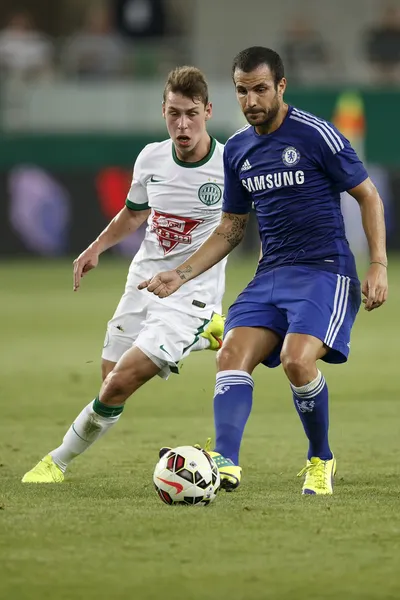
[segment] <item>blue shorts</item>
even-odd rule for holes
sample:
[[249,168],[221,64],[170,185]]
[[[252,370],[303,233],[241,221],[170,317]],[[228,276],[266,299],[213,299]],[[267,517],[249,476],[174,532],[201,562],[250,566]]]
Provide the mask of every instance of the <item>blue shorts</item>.
[[298,333],[311,335],[321,340],[330,350],[322,360],[331,363],[342,363],[347,361],[350,347],[350,333],[361,302],[360,284],[358,279],[301,266],[279,267],[271,271],[257,274],[229,309],[225,326],[225,335],[232,329],[239,327],[261,327],[271,329],[281,337],[282,341],[263,362],[266,366],[275,367],[280,364],[280,354],[286,333]]

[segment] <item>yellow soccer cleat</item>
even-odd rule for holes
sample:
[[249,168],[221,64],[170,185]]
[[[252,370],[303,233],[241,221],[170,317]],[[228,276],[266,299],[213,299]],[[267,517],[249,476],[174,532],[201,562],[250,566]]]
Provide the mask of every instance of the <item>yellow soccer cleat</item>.
[[224,457],[220,454],[213,451],[208,451],[209,455],[211,456],[219,470],[221,482],[221,488],[228,492],[232,491],[239,487],[241,481],[242,471],[241,467],[234,464],[230,459]]
[[22,479],[22,483],[60,483],[64,481],[64,475],[60,468],[55,464],[51,456],[52,455],[47,455],[32,469],[25,474]]
[[305,479],[302,489],[302,495],[333,495],[333,481],[336,470],[336,460],[333,456],[331,460],[323,460],[317,457],[313,457],[309,460],[307,460],[307,465],[298,473],[298,477],[305,475]]
[[214,313],[204,332],[199,335],[209,340],[210,344],[209,349],[215,351],[220,349],[222,345],[222,341],[224,330],[224,326],[226,318],[225,316]]
[[[221,488],[228,492],[232,491],[239,487],[241,481],[242,471],[241,467],[234,464],[229,458],[225,458],[224,456],[217,452],[210,450],[211,446],[211,438],[208,438],[205,445],[205,450],[215,462],[220,474],[221,484]],[[198,445],[194,446],[198,448],[202,448]]]

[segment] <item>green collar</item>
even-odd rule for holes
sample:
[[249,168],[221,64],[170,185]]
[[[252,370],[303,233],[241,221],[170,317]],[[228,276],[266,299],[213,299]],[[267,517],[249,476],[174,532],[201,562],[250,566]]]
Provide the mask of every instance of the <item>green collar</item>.
[[175,163],[182,167],[187,168],[196,168],[202,166],[208,162],[212,158],[216,145],[216,140],[210,135],[211,142],[210,149],[206,156],[202,159],[196,162],[190,162],[182,161],[177,157],[175,146],[172,142],[172,153],[173,159]]

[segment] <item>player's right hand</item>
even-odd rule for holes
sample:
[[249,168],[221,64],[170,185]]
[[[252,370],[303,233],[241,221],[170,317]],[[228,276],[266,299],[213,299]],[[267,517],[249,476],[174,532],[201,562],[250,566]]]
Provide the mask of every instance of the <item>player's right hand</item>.
[[80,281],[83,276],[98,265],[99,259],[99,252],[93,247],[90,246],[74,260],[73,265],[73,290],[76,291],[80,288]]
[[150,292],[161,298],[169,296],[179,289],[184,282],[176,271],[170,271],[162,272],[157,274],[149,280],[143,281],[138,285],[138,289],[141,290],[146,288]]
[[369,312],[381,306],[387,299],[388,293],[388,289],[387,266],[378,262],[372,262],[368,270],[364,281],[362,285],[362,292],[365,297],[363,300],[365,310],[369,311]]

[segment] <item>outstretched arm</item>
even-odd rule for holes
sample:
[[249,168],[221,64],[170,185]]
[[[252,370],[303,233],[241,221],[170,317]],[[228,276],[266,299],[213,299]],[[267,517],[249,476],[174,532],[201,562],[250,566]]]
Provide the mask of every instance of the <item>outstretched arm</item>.
[[356,199],[360,206],[363,226],[368,242],[370,257],[370,266],[362,286],[362,291],[365,297],[364,302],[366,310],[370,311],[380,306],[386,301],[388,293],[387,270],[386,239],[386,234],[384,216],[384,209],[382,201],[376,188],[370,178],[368,178],[357,186],[349,190],[349,193]]
[[75,292],[80,288],[80,281],[83,276],[98,265],[100,254],[120,242],[139,228],[141,224],[145,221],[150,213],[148,202],[144,165],[146,161],[146,147],[139,155],[136,160],[132,182],[126,201],[126,205],[112,220],[109,224],[92,244],[74,260],[74,283],[73,288]]
[[100,254],[122,241],[138,229],[146,220],[150,213],[150,209],[138,210],[132,210],[125,206],[112,220],[109,224],[92,244],[97,249]]
[[90,244],[88,248],[77,257],[74,262],[74,282],[73,287],[74,291],[78,290],[80,286],[80,280],[84,275],[97,266],[100,254],[117,244],[139,228],[142,223],[146,220],[150,212],[150,209],[142,210],[131,210],[125,206],[114,218],[98,237],[97,239]]
[[223,212],[220,224],[196,252],[187,260],[174,270],[161,273],[158,274],[151,279],[143,282],[139,285],[139,289],[147,288],[149,291],[162,298],[171,295],[185,283],[213,267],[230,253],[241,241],[244,235],[249,216],[248,214],[236,214]]
[[243,238],[248,220],[249,215],[226,213],[222,212],[221,222],[211,235],[191,257],[176,269],[176,271],[184,282],[194,278],[211,268],[225,257],[240,243]]

